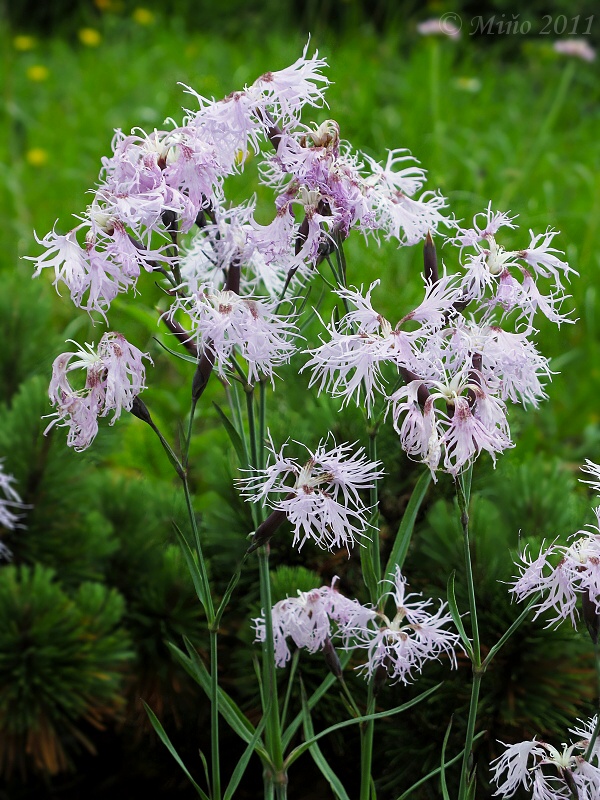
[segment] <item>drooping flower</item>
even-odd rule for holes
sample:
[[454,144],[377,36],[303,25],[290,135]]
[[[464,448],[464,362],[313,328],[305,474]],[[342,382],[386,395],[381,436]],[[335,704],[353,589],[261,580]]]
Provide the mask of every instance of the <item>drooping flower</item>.
[[263,470],[259,470],[256,475],[238,479],[236,483],[247,500],[254,502],[264,502],[270,509],[283,512],[294,528],[293,545],[301,548],[309,538],[324,549],[350,548],[356,539],[368,535],[370,509],[360,497],[360,491],[371,488],[382,475],[380,462],[369,462],[362,447],[353,453],[350,444],[335,445],[327,450],[327,442],[321,441],[314,451],[306,447],[309,457],[305,464],[284,455],[285,444],[278,453],[270,441],[269,446],[272,462]]
[[[510,799],[520,787],[532,792],[532,800],[563,800],[575,796],[582,800],[596,800],[600,795],[600,769],[585,758],[583,754],[587,749],[588,743],[586,739],[563,745],[562,751],[549,744],[535,739],[510,745],[500,742],[507,750],[492,762],[493,782],[498,786],[494,795]],[[587,733],[589,738],[594,720],[586,722],[578,720],[584,727],[583,731],[576,729],[570,731],[576,734]],[[590,757],[597,761],[596,752]]]
[[442,457],[444,470],[455,477],[485,449],[494,461],[497,454],[512,446],[504,403],[497,395],[497,386],[491,375],[489,379],[471,363],[466,362],[445,366],[441,360],[430,364],[431,370],[427,371],[427,361],[423,360],[419,374],[426,377],[414,379],[389,396],[394,426],[400,436],[402,445],[406,452],[428,465],[434,478]]
[[444,653],[453,667],[457,666],[455,650],[461,640],[458,633],[448,630],[446,626],[453,621],[445,603],[440,601],[437,611],[429,611],[434,601],[430,599],[422,600],[420,594],[407,592],[407,582],[397,565],[394,573],[381,583],[391,585],[391,589],[382,595],[379,606],[383,607],[388,596],[393,600],[396,610],[394,617],[390,620],[384,613],[376,612],[367,617],[363,614],[352,615],[352,608],[346,620],[340,620],[338,633],[346,647],[366,649],[368,656],[367,663],[358,669],[370,677],[381,667],[385,669],[389,678],[395,682],[410,683],[428,660],[438,659]]
[[[56,424],[68,426],[67,444],[78,451],[86,449],[96,436],[98,429],[98,417],[114,412],[110,424],[114,424],[124,410],[131,410],[135,398],[145,387],[145,370],[142,359],[151,361],[150,357],[131,344],[120,333],[110,332],[103,335],[96,350],[89,344],[86,350],[77,345],[77,350],[61,354],[54,361],[49,393],[50,400],[57,409],[53,419],[44,432],[45,434]],[[71,385],[70,373],[83,368],[86,373],[84,386],[78,389]]]
[[[291,655],[287,639],[291,639],[298,648],[305,648],[312,654],[323,648],[327,640],[334,635],[336,628],[332,623],[339,623],[353,616],[361,615],[365,616],[373,615],[373,611],[360,605],[358,601],[348,599],[335,588],[336,578],[330,586],[325,586],[306,592],[298,591],[298,597],[287,598],[275,604],[272,610],[272,620],[276,667],[284,667]],[[254,620],[257,641],[264,641],[266,636],[264,615]]]

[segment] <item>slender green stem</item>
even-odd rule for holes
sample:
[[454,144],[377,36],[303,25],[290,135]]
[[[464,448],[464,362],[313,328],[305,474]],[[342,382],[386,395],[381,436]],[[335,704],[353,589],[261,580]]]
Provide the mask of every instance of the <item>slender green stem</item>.
[[461,771],[458,800],[465,800],[469,779],[468,775],[476,721],[481,680],[485,670],[481,662],[481,651],[474,584],[469,537],[469,508],[471,473],[459,477],[455,482],[463,537],[465,564],[471,623],[472,641],[472,659],[473,679],[466,736]]
[[541,596],[541,593],[537,593],[529,602],[515,621],[511,625],[494,646],[489,650],[488,654],[482,663],[482,667],[485,671],[497,653],[506,642],[515,632],[525,620],[528,616],[531,609],[539,600]]
[[[378,585],[381,579],[381,568],[380,551],[379,532],[378,487],[377,480],[373,480],[373,485],[369,490],[369,500],[372,511],[371,525],[373,526],[371,532],[371,556],[374,575]],[[368,431],[368,454],[371,462],[377,462],[377,440],[378,426],[371,426]],[[370,598],[375,604],[378,598]]]
[[274,769],[274,775],[265,775],[266,783],[272,781],[276,791],[278,800],[285,797],[285,790],[282,796],[278,787],[287,787],[287,776],[284,769],[284,762],[275,666],[275,659],[272,616],[272,606],[269,567],[269,544],[257,548],[258,554],[261,604],[264,611],[265,621],[265,638],[262,645],[262,692],[264,697],[268,698],[267,719],[265,733],[266,746]]
[[218,660],[217,639],[218,631],[213,629],[209,629],[210,641],[211,685],[211,767],[212,789],[211,800],[220,800],[221,796],[220,762],[219,743],[219,715],[218,692]]
[[[150,421],[150,425],[159,438],[182,483],[189,518],[195,545],[201,582],[205,601],[204,606],[208,625],[210,641],[211,691],[211,786],[212,800],[220,800],[221,796],[219,740],[218,652],[217,647],[217,639],[218,631],[215,625],[215,611],[210,589],[210,584],[203,554],[200,536],[195,514],[187,476],[187,470],[181,463],[170,446],[154,423]],[[187,464],[187,451],[191,429],[191,423],[195,404],[193,404],[190,416],[190,423],[184,458]]]
[[192,400],[189,417],[186,439],[185,439],[183,455],[183,463],[184,469],[187,469],[189,462],[189,452],[191,443],[193,424],[195,412],[197,405],[197,400]]
[[256,424],[254,409],[254,388],[250,386],[245,388],[247,411],[249,431],[250,447],[251,458],[252,462],[251,465],[254,470],[259,469],[258,460],[258,456]]
[[597,739],[600,732],[600,644],[597,640],[594,645],[595,664],[597,685],[599,710],[595,727],[584,756],[586,761],[589,761]]
[[[374,728],[375,719],[371,719],[361,724],[361,767],[360,800],[370,800],[371,796],[371,772],[373,748]],[[373,691],[373,679],[369,684],[366,715],[373,714],[375,710],[375,697]]]
[[281,723],[280,723],[282,730],[285,728],[285,724],[288,712],[289,704],[291,696],[294,678],[297,670],[299,660],[300,650],[296,649],[292,657],[290,669],[288,677],[288,683],[284,700],[283,708],[281,714]]
[[461,772],[458,800],[465,800],[468,786],[469,774],[468,776],[471,760],[471,752],[474,738],[474,734],[477,714],[480,688],[483,675],[481,669],[473,668],[473,679],[469,712]]
[[263,469],[265,465],[265,452],[266,430],[266,407],[267,385],[267,378],[261,378],[259,385],[259,429],[258,434],[259,438],[257,443],[258,447],[258,459],[257,468]]
[[361,716],[361,713],[343,677],[338,679],[343,691],[346,698],[356,717]]

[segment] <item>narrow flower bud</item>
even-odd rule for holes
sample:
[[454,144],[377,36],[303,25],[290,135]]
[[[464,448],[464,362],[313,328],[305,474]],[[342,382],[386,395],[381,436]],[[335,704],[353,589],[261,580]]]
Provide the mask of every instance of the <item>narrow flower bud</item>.
[[436,249],[430,231],[428,231],[425,241],[423,254],[424,258],[424,275],[427,283],[434,284],[438,282],[439,278]]
[[196,404],[206,387],[215,363],[215,352],[209,347],[205,347],[203,353],[199,359],[197,368],[194,375],[192,383],[192,400]]
[[141,420],[150,425],[153,426],[153,422],[151,418],[150,414],[146,406],[142,400],[137,395],[133,400],[131,410],[130,408],[130,413]]
[[[275,509],[269,516],[257,529],[254,534],[248,553],[254,552],[257,549],[268,542],[287,518],[286,511]],[[295,494],[291,493],[286,499],[293,498]]]
[[600,630],[600,617],[595,603],[590,596],[589,591],[584,591],[581,596],[582,598],[582,615],[593,643],[596,645],[598,641],[598,637]]
[[327,637],[323,645],[323,652],[326,664],[331,672],[337,679],[341,679],[343,676],[343,672],[340,660],[330,638]]

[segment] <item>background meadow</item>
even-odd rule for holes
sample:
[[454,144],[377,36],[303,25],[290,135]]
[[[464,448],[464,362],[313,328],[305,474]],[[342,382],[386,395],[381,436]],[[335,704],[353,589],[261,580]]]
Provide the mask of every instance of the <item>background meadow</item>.
[[[521,542],[565,537],[591,520],[589,491],[576,481],[583,458],[600,462],[600,147],[600,85],[597,65],[554,53],[552,36],[535,35],[544,14],[593,16],[593,4],[531,4],[519,14],[533,23],[531,35],[469,36],[469,4],[378,3],[370,14],[359,4],[222,4],[218,12],[201,3],[138,6],[99,0],[95,3],[14,4],[1,15],[0,231],[0,454],[31,508],[25,529],[5,539],[15,554],[13,564],[0,566],[0,773],[4,798],[125,796],[135,786],[184,797],[193,793],[146,721],[140,698],[152,705],[196,776],[203,774],[197,748],[206,750],[207,700],[172,660],[166,643],[187,634],[204,653],[203,622],[169,522],[186,516],[161,450],[137,419],[103,428],[90,452],[67,453],[62,429],[41,437],[49,407],[46,394],[52,362],[68,338],[95,342],[102,331],[53,290],[49,274],[31,282],[32,264],[22,257],[40,253],[33,234],[71,228],[71,214],[83,211],[115,128],[150,130],[194,104],[181,83],[216,99],[298,58],[307,40],[329,61],[328,108],[316,113],[320,121],[332,116],[355,147],[382,161],[388,148],[407,147],[428,171],[428,188],[440,188],[456,217],[466,222],[488,205],[517,214],[521,229],[507,232],[502,243],[511,250],[526,245],[531,230],[559,229],[556,243],[579,274],[569,285],[576,324],[541,328],[538,343],[557,373],[539,410],[512,409],[511,426],[516,447],[503,455],[495,472],[483,458],[475,467],[473,525],[483,628],[494,641],[516,615],[503,584],[515,571],[510,558]],[[586,639],[566,626],[549,633],[542,621],[523,627],[485,678],[481,719],[482,797],[489,796],[484,767],[497,754],[495,740],[519,741],[539,731],[558,738],[575,717],[589,713],[595,695],[591,655]],[[376,730],[376,774],[381,775],[381,798],[397,798],[422,773],[436,765],[446,720],[457,707],[454,735],[461,742],[460,710],[468,705],[465,664],[453,675],[433,664],[415,690],[446,680],[432,705],[381,723]],[[205,401],[193,446],[194,488],[214,581],[224,588],[251,529],[249,514],[230,486],[234,463],[216,411]],[[111,309],[111,324],[155,359],[144,400],[162,426],[186,412],[191,372],[183,362],[173,362],[157,342],[156,311],[163,299],[148,277],[138,298],[120,298]],[[451,481],[443,476],[425,500],[407,567],[412,588],[443,597],[449,568],[461,569],[461,545],[454,516]],[[361,414],[307,390],[308,377],[282,367],[282,379],[268,413],[275,441],[289,435],[315,443],[330,430],[353,441],[365,437]],[[422,248],[378,247],[352,237],[346,246],[350,285],[382,280],[373,297],[387,318],[395,320],[412,307],[421,290]],[[258,713],[253,674],[250,618],[261,611],[253,569],[243,576],[221,633],[223,683],[251,716]],[[349,594],[360,591],[359,561],[308,549],[293,554],[285,540],[272,546],[282,565],[273,574],[275,599],[341,576]],[[394,534],[419,470],[403,456],[390,426],[381,434],[380,455],[388,472],[382,489],[383,547]],[[307,757],[291,771],[291,798],[328,797],[330,791]],[[452,10],[465,21],[461,39],[418,36],[417,21]],[[353,742],[350,734],[322,745],[350,776],[355,766],[343,761]],[[314,719],[316,727],[346,714],[340,699],[330,695]],[[230,188],[233,201],[255,190],[253,163]],[[318,654],[301,660],[306,685],[319,681],[323,668]],[[255,764],[238,796],[256,798],[261,773]],[[381,705],[397,704],[413,687],[387,687]],[[513,12],[499,1],[488,5],[490,16]],[[438,256],[454,270],[454,255],[438,244]],[[223,388],[214,380],[207,399],[221,401]],[[265,222],[271,212],[269,195],[259,190]],[[590,44],[600,39],[600,19],[593,19]],[[304,790],[294,785],[295,772],[307,776]],[[427,786],[413,797],[436,797]],[[231,737],[231,763],[239,746]]]

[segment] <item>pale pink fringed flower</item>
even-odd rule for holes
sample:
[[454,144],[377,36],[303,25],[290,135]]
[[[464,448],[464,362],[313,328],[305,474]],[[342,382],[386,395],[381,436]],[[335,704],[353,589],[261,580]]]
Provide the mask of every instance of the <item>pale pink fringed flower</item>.
[[225,375],[225,369],[233,369],[231,362],[237,351],[246,362],[248,367],[248,380],[252,383],[264,375],[273,380],[276,366],[287,363],[297,348],[293,340],[300,335],[292,317],[276,314],[278,301],[267,298],[258,298],[250,296],[241,296],[233,291],[205,288],[197,292],[190,298],[179,298],[172,306],[168,314],[172,317],[179,307],[188,315],[192,326],[192,336],[197,338],[199,347],[206,347],[214,354],[219,375]]
[[597,765],[591,764],[591,759],[598,759],[597,750],[592,755],[589,762],[583,754],[587,749],[590,737],[596,722],[595,718],[586,722],[578,720],[583,726],[579,729],[575,728],[570,731],[576,735],[583,735],[583,739],[570,744],[563,744],[561,750],[547,743],[535,739],[510,745],[500,742],[507,750],[492,762],[493,781],[498,787],[494,795],[509,799],[522,787],[531,793],[532,800],[563,800],[575,796],[582,800],[596,800],[600,795],[600,770]]
[[368,519],[371,509],[362,502],[359,491],[371,488],[382,474],[380,462],[370,462],[361,448],[353,454],[350,444],[335,445],[328,450],[322,441],[314,451],[307,448],[309,458],[304,464],[284,455],[285,444],[278,453],[269,441],[272,463],[255,475],[235,481],[247,500],[254,502],[263,502],[271,509],[284,512],[294,529],[293,545],[301,548],[309,538],[324,549],[350,548],[358,537],[364,537],[371,526]]
[[[145,370],[142,359],[151,360],[148,355],[131,345],[120,333],[110,332],[103,335],[95,351],[91,345],[59,355],[54,361],[49,393],[50,400],[57,408],[55,417],[43,433],[47,433],[56,423],[68,427],[67,444],[78,451],[86,449],[96,436],[98,429],[98,417],[114,412],[110,424],[114,424],[124,410],[131,410],[135,398],[145,387]],[[85,369],[86,375],[84,387],[79,389],[71,386],[70,373],[79,369]]]
[[[434,602],[430,599],[419,599],[420,595],[406,593],[406,580],[397,566],[392,577],[381,582],[392,587],[381,596],[381,606],[387,597],[391,597],[397,610],[392,620],[372,607],[344,597],[332,586],[298,593],[298,598],[288,598],[276,604],[272,609],[276,665],[282,667],[289,660],[290,652],[286,639],[291,638],[296,645],[313,653],[323,648],[327,640],[340,639],[345,649],[363,649],[367,651],[367,663],[357,668],[370,678],[382,667],[392,681],[411,682],[427,661],[438,659],[443,653],[447,656],[452,666],[456,666],[455,648],[459,645],[459,635],[445,628],[452,620],[443,601],[433,613],[429,610]],[[264,640],[265,634],[264,616],[254,621],[258,640]]]
[[[546,611],[552,610],[553,614],[548,623],[548,627],[569,617],[575,627],[578,615],[577,600],[582,594],[584,603],[595,610],[589,613],[600,615],[600,507],[593,509],[598,523],[588,525],[586,530],[580,530],[571,537],[572,543],[566,546],[554,543],[547,547],[542,546],[537,557],[530,556],[527,549],[520,555],[519,576],[511,587],[511,592],[521,601],[540,592],[544,595],[534,606],[536,617]],[[600,474],[600,467],[588,460],[582,469],[598,478]],[[590,484],[598,491],[600,487],[598,481],[581,481]],[[584,607],[584,618],[590,616]]]
[[[273,633],[275,652],[275,662],[277,667],[284,667],[291,655],[287,639],[291,639],[298,648],[305,648],[310,653],[314,653],[323,648],[326,642],[335,632],[335,626],[331,623],[340,623],[350,617],[374,615],[371,610],[362,606],[355,600],[348,599],[335,588],[335,578],[331,586],[325,586],[306,592],[298,591],[298,597],[287,598],[275,604],[272,610]],[[265,620],[262,616],[254,620],[257,641],[264,641],[266,636]]]
[[394,682],[410,683],[428,661],[440,658],[443,653],[447,656],[452,666],[456,667],[455,648],[461,643],[458,633],[447,630],[446,626],[453,621],[445,603],[441,601],[436,612],[429,611],[434,600],[421,598],[419,593],[407,593],[407,582],[398,565],[391,577],[381,582],[392,587],[382,595],[381,601],[388,597],[392,598],[396,612],[391,620],[384,613],[374,612],[366,619],[364,614],[349,618],[339,624],[339,633],[346,647],[367,649],[368,662],[359,669],[370,677],[381,667],[385,669],[388,676]]
[[[22,517],[22,512],[30,507],[23,503],[20,495],[14,487],[15,480],[14,476],[5,472],[3,466],[4,460],[0,458],[0,527],[8,531],[24,527],[20,521]],[[12,551],[0,540],[0,560],[10,560],[12,557]]]
[[[562,252],[551,246],[557,232],[549,228],[545,233],[536,235],[530,230],[530,242],[528,248],[508,251],[496,241],[496,235],[501,227],[516,228],[513,222],[514,218],[503,212],[493,212],[490,203],[484,213],[476,215],[473,220],[473,228],[461,229],[450,241],[461,246],[461,254],[467,247],[475,250],[465,256],[462,285],[466,298],[481,301],[489,291],[493,296],[485,302],[492,308],[498,306],[507,314],[516,309],[519,313],[518,321],[523,321],[530,331],[533,317],[538,310],[556,324],[575,322],[568,314],[560,313],[560,307],[568,297],[563,291],[562,278],[568,279],[571,274],[577,275],[576,271],[558,257]],[[534,276],[553,280],[553,287],[548,294],[542,294],[535,284]],[[484,223],[478,222],[481,216]]]

